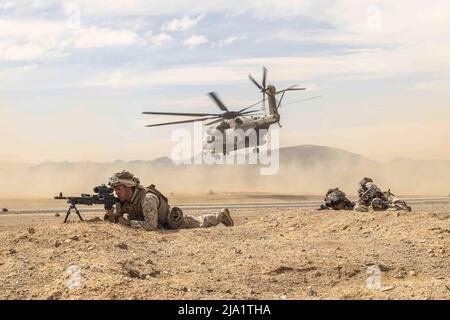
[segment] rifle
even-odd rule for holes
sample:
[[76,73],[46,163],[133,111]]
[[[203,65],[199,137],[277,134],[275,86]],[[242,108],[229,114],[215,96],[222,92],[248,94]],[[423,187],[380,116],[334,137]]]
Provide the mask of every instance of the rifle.
[[70,205],[64,220],[64,223],[66,223],[70,214],[73,209],[78,216],[81,221],[83,221],[79,211],[75,205],[86,205],[91,206],[95,204],[103,204],[106,211],[107,210],[111,210],[115,203],[120,200],[113,195],[113,189],[103,184],[96,187],[92,190],[97,194],[92,195],[88,194],[83,194],[79,197],[75,197],[71,196],[67,197],[64,197],[62,192],[60,192],[59,196],[56,196],[53,198],[59,200],[63,199],[68,201],[66,202]]

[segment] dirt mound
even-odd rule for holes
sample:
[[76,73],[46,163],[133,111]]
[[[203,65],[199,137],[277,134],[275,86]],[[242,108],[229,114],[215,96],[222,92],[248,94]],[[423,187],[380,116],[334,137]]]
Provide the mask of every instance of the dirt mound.
[[[273,209],[234,211],[238,226],[230,228],[219,226],[214,228],[171,231],[147,232],[101,222],[18,225],[15,231],[0,231],[0,299],[246,299],[375,299],[384,298],[405,299],[450,298],[449,255],[447,251],[450,241],[449,220],[436,212],[416,211],[400,214],[396,212],[368,213],[317,211],[309,209]],[[380,287],[370,289],[367,284],[373,265],[381,271]]]

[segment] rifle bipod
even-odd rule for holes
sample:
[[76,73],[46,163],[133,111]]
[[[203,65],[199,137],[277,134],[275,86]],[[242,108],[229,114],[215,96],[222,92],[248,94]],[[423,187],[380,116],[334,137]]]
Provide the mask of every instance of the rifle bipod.
[[80,220],[83,221],[84,221],[80,214],[79,210],[76,208],[75,204],[70,204],[70,206],[66,214],[66,216],[64,222],[65,223],[67,223],[68,218],[71,213],[71,210],[74,209],[76,214],[77,214]]

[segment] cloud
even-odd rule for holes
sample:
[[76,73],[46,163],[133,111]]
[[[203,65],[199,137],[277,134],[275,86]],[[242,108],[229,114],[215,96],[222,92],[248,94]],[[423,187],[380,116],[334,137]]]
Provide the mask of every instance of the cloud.
[[187,38],[183,41],[183,45],[186,46],[188,46],[192,48],[200,45],[208,43],[208,39],[205,36],[201,35],[194,35],[192,36]]
[[43,56],[48,50],[44,47],[39,45],[29,44],[9,44],[4,42],[0,44],[0,60],[32,60],[37,59]]
[[136,0],[125,2],[122,0],[111,0],[105,5],[105,0],[71,0],[81,5],[83,11],[91,15],[110,15],[112,14],[120,16],[129,15],[147,15],[151,16],[160,15],[185,15],[187,16],[209,14],[223,14],[228,16],[245,15],[259,19],[279,17],[292,17],[304,15],[309,11],[316,13],[321,11],[314,10],[316,1],[308,0],[249,0],[245,1],[237,0],[224,0],[204,1],[200,2],[196,0],[173,0],[169,2],[164,0]]
[[62,21],[32,20],[10,19],[0,19],[0,60],[34,60],[48,57],[49,58],[60,57],[71,53],[74,48],[95,48],[115,46],[125,46],[132,45],[138,42],[140,36],[133,31],[126,29],[121,29],[101,28],[94,26],[79,28],[71,28],[66,22]]
[[190,17],[186,15],[179,19],[173,19],[164,23],[161,29],[165,31],[170,31],[175,32],[186,31],[193,28],[197,25],[199,21],[203,19],[206,16],[203,14],[201,15],[200,15],[195,18],[190,18]]
[[214,43],[210,46],[213,48],[222,48],[225,46],[230,45],[240,40],[244,40],[248,38],[247,36],[232,36],[224,39],[220,40],[216,43]]
[[6,11],[10,9],[15,7],[16,5],[16,3],[12,1],[4,1],[4,2],[0,4],[0,10],[4,10]]
[[128,70],[119,70],[90,78],[80,83],[80,86],[101,86],[118,88],[155,87],[169,85],[192,85],[218,83],[233,81],[245,80],[247,73],[243,73],[242,70],[225,66],[215,66],[205,65],[203,66],[185,66],[150,72],[144,72],[138,69]]
[[138,35],[131,31],[124,29],[116,30],[105,28],[101,29],[93,26],[91,27],[82,29],[74,42],[75,47],[80,48],[94,48],[114,46],[126,46],[134,44],[138,41]]
[[169,43],[173,40],[172,36],[166,33],[161,33],[150,37],[153,44],[159,47],[160,47]]
[[403,75],[411,75],[421,72],[450,72],[450,57],[441,57],[448,60],[448,64],[432,63],[427,60],[420,60],[418,56],[409,54],[404,50],[395,51],[384,49],[356,49],[345,51],[337,54],[282,57],[247,58],[218,61],[211,63],[203,63],[199,65],[183,66],[155,71],[147,71],[140,69],[118,70],[94,77],[90,77],[88,81],[83,82],[82,86],[113,86],[128,87],[201,84],[234,83],[241,81],[247,81],[248,72],[259,72],[262,64],[269,68],[269,77],[275,81],[303,81],[317,81],[325,78],[330,82],[334,81],[341,82],[347,80],[381,79]]

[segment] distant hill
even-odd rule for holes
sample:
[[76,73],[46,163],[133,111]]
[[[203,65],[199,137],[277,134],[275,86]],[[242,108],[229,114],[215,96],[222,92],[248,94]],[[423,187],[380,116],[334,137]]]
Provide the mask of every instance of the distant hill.
[[61,191],[67,194],[77,194],[83,192],[90,192],[93,186],[105,182],[112,173],[127,169],[136,174],[145,185],[154,183],[167,192],[205,192],[209,190],[220,191],[258,191],[276,193],[305,194],[324,194],[328,188],[337,186],[352,196],[356,193],[358,181],[364,176],[371,176],[382,189],[391,188],[394,193],[414,195],[448,195],[450,191],[450,160],[415,161],[406,159],[396,159],[387,163],[380,163],[354,153],[339,149],[313,145],[302,145],[279,149],[279,170],[275,176],[261,176],[259,165],[176,165],[167,157],[158,158],[151,161],[119,161],[103,163],[97,162],[47,162],[35,165],[19,163],[0,163],[0,198],[8,198],[49,197]]

